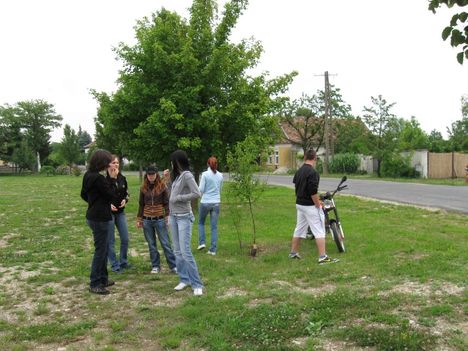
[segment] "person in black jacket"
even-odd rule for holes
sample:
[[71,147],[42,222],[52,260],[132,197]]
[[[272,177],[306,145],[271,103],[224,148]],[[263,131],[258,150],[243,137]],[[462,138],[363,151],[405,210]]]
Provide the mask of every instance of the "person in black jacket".
[[[119,273],[126,268],[131,268],[128,262],[127,253],[128,255],[129,237],[128,226],[126,216],[124,211],[129,199],[128,186],[126,178],[121,173],[119,170],[119,157],[116,155],[112,155],[112,159],[111,166],[108,170],[106,178],[112,184],[112,188],[114,191],[114,196],[112,200],[111,207],[112,215],[113,219],[109,229],[108,248],[108,258],[113,272]],[[119,260],[116,258],[115,249],[115,226],[118,230],[120,239],[120,255]],[[109,171],[113,167],[117,173],[117,177],[113,178],[110,176]]]
[[88,203],[88,208],[86,214],[87,223],[93,232],[94,244],[95,249],[91,266],[90,283],[89,292],[99,294],[108,294],[109,292],[106,288],[114,284],[114,282],[108,279],[107,264],[107,259],[109,228],[112,221],[111,204],[114,194],[110,184],[106,178],[106,169],[108,169],[110,177],[117,178],[117,173],[115,169],[109,166],[112,160],[112,156],[107,150],[96,150],[90,159],[88,169],[83,178],[81,193],[81,198]]

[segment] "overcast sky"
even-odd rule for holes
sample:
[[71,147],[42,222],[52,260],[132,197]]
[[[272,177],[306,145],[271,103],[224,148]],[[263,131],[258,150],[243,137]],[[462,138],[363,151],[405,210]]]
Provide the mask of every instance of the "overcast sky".
[[[441,31],[448,23],[453,10],[442,9],[435,15],[427,9],[428,0],[251,0],[232,35],[233,42],[252,37],[262,42],[264,51],[256,72],[269,71],[272,77],[295,70],[299,72],[288,94],[295,99],[303,93],[311,95],[324,86],[323,71],[330,72],[330,83],[341,89],[344,100],[351,105],[354,113],[360,116],[363,106],[371,106],[371,96],[381,95],[389,102],[397,102],[392,112],[405,119],[415,116],[426,132],[436,129],[446,135],[446,129],[453,121],[461,119],[460,104],[461,95],[468,94],[468,62],[463,67],[456,62],[456,51],[441,39]],[[55,105],[57,113],[63,116],[63,122],[77,130],[79,125],[93,135],[97,104],[89,93],[90,88],[110,93],[115,91],[120,66],[112,50],[119,42],[134,43],[134,26],[137,20],[164,7],[187,17],[192,0],[1,0],[0,5],[0,105],[31,99],[43,99]],[[63,134],[61,129],[53,132],[52,139],[59,142]]]

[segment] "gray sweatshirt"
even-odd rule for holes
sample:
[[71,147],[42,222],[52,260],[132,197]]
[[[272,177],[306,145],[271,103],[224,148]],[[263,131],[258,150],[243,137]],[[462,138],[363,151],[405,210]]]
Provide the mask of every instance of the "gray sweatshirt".
[[193,176],[189,171],[183,171],[172,183],[171,188],[171,192],[169,200],[169,208],[171,214],[184,214],[192,212],[191,205],[191,201],[201,197],[201,194]]

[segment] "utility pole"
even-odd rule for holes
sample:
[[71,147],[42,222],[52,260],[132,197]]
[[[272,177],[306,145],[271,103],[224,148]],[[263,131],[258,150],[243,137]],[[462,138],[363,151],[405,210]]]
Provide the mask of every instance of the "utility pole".
[[[324,127],[325,151],[325,158],[323,164],[323,174],[329,174],[329,167],[330,149],[331,151],[330,144],[330,117],[331,119],[330,112],[330,91],[329,76],[328,71],[325,71],[323,76],[325,76],[325,97],[324,95],[325,100]],[[332,74],[333,77],[337,74]],[[322,75],[315,75],[318,76],[322,76]]]
[[330,145],[330,128],[329,124],[330,114],[330,92],[328,72],[329,71],[325,71],[324,75],[325,79],[325,105],[324,124],[324,128],[325,150],[325,159],[323,165],[323,172],[325,175],[329,174],[329,167]]

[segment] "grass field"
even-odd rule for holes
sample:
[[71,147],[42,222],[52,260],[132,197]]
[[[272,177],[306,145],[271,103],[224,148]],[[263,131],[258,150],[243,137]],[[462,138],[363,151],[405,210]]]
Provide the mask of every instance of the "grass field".
[[[288,260],[290,240],[295,221],[294,193],[291,189],[270,186],[256,207],[259,253],[257,258],[249,258],[250,230],[247,220],[239,230],[245,247],[241,249],[230,206],[225,200],[222,206],[219,227],[220,234],[218,255],[213,257],[201,252],[194,252],[207,294],[195,298],[189,289],[179,292],[172,290],[178,281],[162,259],[162,274],[149,275],[151,267],[143,233],[134,226],[139,181],[136,176],[129,176],[131,199],[126,210],[131,234],[130,261],[135,268],[119,275],[109,274],[116,282],[108,296],[92,295],[87,291],[92,250],[92,235],[84,220],[86,204],[79,198],[81,177],[56,176],[52,177],[27,176],[23,177],[0,177],[0,350],[324,350],[468,350],[467,291],[467,220],[465,215],[436,212],[357,199],[350,196],[336,197],[346,234],[347,253],[339,255],[331,240],[327,241],[329,254],[342,260],[336,264],[320,266],[316,263],[316,252],[313,240],[302,241],[302,260]],[[192,243],[195,249],[198,231],[195,225]]]

